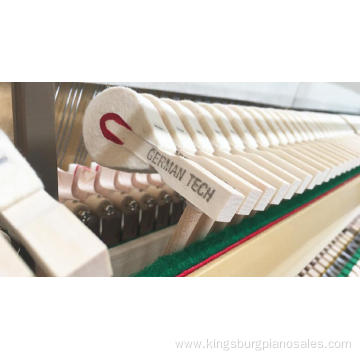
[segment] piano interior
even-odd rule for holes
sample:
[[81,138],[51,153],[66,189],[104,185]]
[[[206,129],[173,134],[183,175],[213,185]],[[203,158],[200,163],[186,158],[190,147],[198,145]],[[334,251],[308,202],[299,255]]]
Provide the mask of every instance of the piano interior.
[[360,115],[341,112],[294,108],[230,98],[186,93],[121,85],[84,83],[1,83],[0,88],[0,242],[0,276],[272,276],[337,277],[360,276]]

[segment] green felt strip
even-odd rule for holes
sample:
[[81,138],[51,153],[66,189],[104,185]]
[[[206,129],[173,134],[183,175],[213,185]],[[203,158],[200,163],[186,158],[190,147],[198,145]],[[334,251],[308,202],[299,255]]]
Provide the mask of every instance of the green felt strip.
[[344,266],[341,272],[339,273],[338,277],[348,277],[356,263],[360,260],[360,247],[354,254],[351,258]]
[[358,249],[350,260],[346,263],[344,267],[338,276],[347,277],[351,272],[356,263],[359,261],[360,257],[360,249]]
[[173,254],[161,257],[152,264],[133,276],[148,277],[161,277],[159,276],[170,277],[175,276],[196,265],[213,255],[223,250],[243,238],[276,220],[299,207],[322,195],[328,191],[357,175],[360,174],[360,166],[333,179],[328,182],[295,196],[291,199],[282,201],[280,205],[272,206],[265,212],[258,212],[252,217],[245,218],[240,224],[229,226],[219,233],[211,233],[202,241],[194,243],[183,250]]

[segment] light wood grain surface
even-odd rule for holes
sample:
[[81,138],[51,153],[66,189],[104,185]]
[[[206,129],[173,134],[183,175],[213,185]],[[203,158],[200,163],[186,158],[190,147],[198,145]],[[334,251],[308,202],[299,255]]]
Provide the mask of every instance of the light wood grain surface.
[[0,128],[8,135],[11,140],[13,140],[13,133],[12,111],[11,88],[11,83],[0,83]]

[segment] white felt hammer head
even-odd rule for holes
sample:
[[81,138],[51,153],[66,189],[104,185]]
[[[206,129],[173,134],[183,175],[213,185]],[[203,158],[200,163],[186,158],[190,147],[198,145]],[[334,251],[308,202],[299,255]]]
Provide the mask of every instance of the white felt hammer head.
[[126,148],[126,130],[130,130],[139,137],[165,151],[172,153],[176,153],[176,147],[164,124],[158,111],[152,103],[147,99],[129,88],[119,87],[114,87],[105,90],[96,96],[89,104],[84,115],[83,128],[84,143],[91,157],[97,162],[104,166],[120,169],[129,169],[139,171],[148,171],[151,167],[141,160]]
[[141,94],[152,102],[159,112],[166,127],[169,133],[172,137],[179,151],[184,153],[188,153],[195,154],[197,150],[190,136],[179,117],[173,108],[169,104],[162,100],[152,95],[148,94]]

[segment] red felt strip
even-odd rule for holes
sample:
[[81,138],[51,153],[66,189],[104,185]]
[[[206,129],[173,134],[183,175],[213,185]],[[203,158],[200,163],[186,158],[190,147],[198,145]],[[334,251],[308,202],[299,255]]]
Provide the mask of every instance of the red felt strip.
[[131,128],[118,114],[114,113],[106,113],[101,117],[100,122],[100,128],[105,138],[117,144],[122,145],[123,145],[123,141],[120,139],[109,130],[106,125],[106,122],[112,120],[119,124],[119,125],[123,126],[129,130],[133,130]]
[[327,195],[332,192],[358,177],[360,174],[347,180],[321,195],[302,205],[290,212],[257,230],[215,254],[195,265],[177,275],[176,277],[184,277],[190,274],[205,265],[231,250],[259,234],[273,226],[285,219],[298,212],[304,208],[319,200]]

